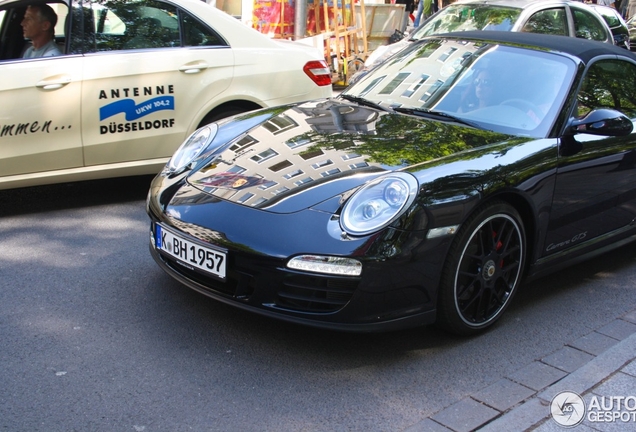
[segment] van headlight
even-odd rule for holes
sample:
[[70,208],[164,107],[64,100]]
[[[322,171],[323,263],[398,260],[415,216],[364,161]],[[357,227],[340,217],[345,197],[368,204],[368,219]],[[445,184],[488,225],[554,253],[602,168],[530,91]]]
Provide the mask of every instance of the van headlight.
[[343,230],[349,234],[358,236],[373,233],[387,226],[394,221],[406,211],[415,199],[419,187],[416,178],[410,174],[402,172],[397,172],[378,178],[364,186],[352,195],[344,206],[340,219]]
[[216,123],[212,123],[201,128],[192,133],[181,145],[173,155],[166,166],[170,172],[180,171],[194,160],[205,150],[215,137],[218,131],[218,127]]

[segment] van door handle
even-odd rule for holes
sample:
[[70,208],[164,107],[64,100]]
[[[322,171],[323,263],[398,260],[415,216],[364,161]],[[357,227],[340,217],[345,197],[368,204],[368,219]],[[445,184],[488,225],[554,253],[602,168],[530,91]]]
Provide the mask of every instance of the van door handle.
[[36,83],[36,87],[47,91],[56,90],[65,86],[69,84],[72,80],[70,76],[66,75],[58,75],[52,77],[46,78]]
[[203,61],[195,61],[186,64],[180,67],[179,70],[180,71],[186,74],[194,74],[199,73],[208,68],[208,66],[207,62]]

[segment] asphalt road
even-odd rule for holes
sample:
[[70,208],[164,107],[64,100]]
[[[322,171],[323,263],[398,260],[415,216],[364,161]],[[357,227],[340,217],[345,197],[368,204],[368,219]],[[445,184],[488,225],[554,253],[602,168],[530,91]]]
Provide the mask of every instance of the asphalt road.
[[628,312],[636,306],[636,243],[525,286],[499,324],[484,335],[467,339],[452,337],[431,327],[381,334],[352,334],[317,330],[272,320],[232,308],[182,287],[159,269],[148,253],[148,222],[143,203],[150,177],[69,184],[0,192],[0,431],[402,431],[448,406]]

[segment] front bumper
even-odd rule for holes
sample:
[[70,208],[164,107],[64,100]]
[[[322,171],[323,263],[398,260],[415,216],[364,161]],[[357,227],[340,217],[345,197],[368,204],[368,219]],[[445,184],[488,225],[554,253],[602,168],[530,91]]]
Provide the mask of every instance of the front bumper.
[[[253,274],[235,272],[237,278],[231,278],[227,285],[215,281],[203,280],[189,272],[176,268],[177,264],[172,260],[168,259],[151,246],[150,253],[160,267],[173,278],[195,291],[222,302],[269,317],[313,327],[358,332],[370,332],[395,330],[429,324],[435,322],[435,310],[429,310],[405,316],[376,321],[360,322],[346,322],[347,313],[327,312],[326,309],[351,301],[353,294],[351,289],[355,284],[334,289],[335,283],[326,281],[322,286],[296,287],[291,286],[293,290],[301,295],[290,296],[291,292],[286,291],[290,286],[284,287],[273,294],[282,302],[258,302],[259,297],[270,297],[265,293],[271,290],[261,290]],[[299,312],[298,309],[312,308],[314,305],[323,312]],[[290,274],[289,281],[293,282],[295,276]],[[295,275],[302,279],[309,280],[302,275]],[[311,297],[314,292],[318,297]]]
[[367,332],[393,330],[434,323],[435,314],[430,297],[415,287],[407,288],[389,287],[386,293],[365,293],[359,289],[362,279],[310,274],[284,268],[282,259],[257,259],[233,256],[226,280],[220,281],[183,266],[175,259],[160,252],[151,243],[150,253],[160,267],[177,281],[200,293],[228,304],[266,316],[315,327],[360,332]]
[[[185,266],[172,256],[157,249],[151,239],[150,253],[161,268],[181,283],[205,295],[226,303],[267,316],[315,327],[360,332],[394,330],[434,323],[439,277],[450,238],[427,240],[424,232],[414,234],[395,230],[349,242],[337,241],[316,227],[326,227],[330,214],[310,211],[287,215],[269,214],[221,200],[192,204],[178,208],[171,216],[160,210],[171,206],[161,203],[161,192],[164,188],[151,189],[147,208],[151,221],[151,235],[154,239],[156,223],[160,223],[190,241],[227,250],[226,278],[221,280],[191,267]],[[357,258],[364,265],[361,277],[321,274],[286,268],[288,258],[305,253]],[[174,220],[177,212],[181,219]]]

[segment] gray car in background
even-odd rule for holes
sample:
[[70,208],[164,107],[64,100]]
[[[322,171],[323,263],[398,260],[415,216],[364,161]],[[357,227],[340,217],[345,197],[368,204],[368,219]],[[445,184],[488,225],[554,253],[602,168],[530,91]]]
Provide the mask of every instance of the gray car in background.
[[522,32],[562,35],[600,41],[613,44],[614,40],[611,29],[606,22],[594,8],[581,2],[564,0],[491,0],[487,2],[480,0],[459,0],[442,9],[428,19],[408,36],[393,44],[381,46],[374,50],[366,60],[363,68],[350,78],[349,83],[355,82],[369,70],[384,60],[405,47],[412,42],[431,35],[460,31],[487,30]]

